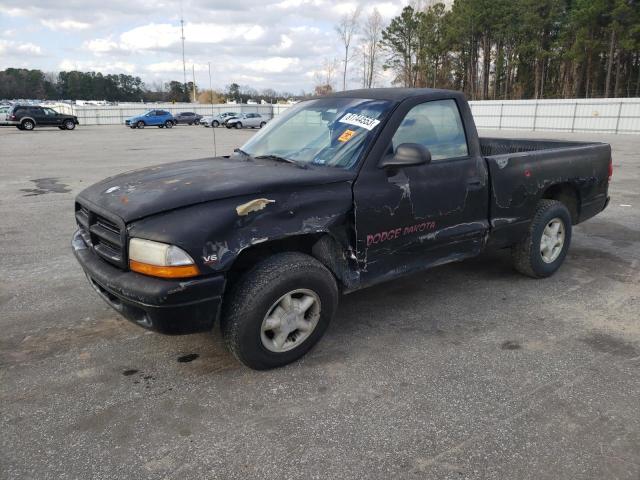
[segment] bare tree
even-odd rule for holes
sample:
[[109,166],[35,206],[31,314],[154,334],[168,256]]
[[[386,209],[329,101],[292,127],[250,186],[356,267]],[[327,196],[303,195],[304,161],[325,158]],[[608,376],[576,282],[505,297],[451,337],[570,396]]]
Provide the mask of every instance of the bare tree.
[[363,88],[371,88],[374,84],[379,68],[379,57],[381,47],[380,43],[383,27],[383,20],[377,8],[375,8],[367,18],[363,26],[363,37],[361,46],[362,50],[363,70]]
[[316,84],[315,91],[320,95],[330,93],[334,90],[334,79],[338,64],[338,60],[334,59],[330,60],[326,58],[323,61],[322,69],[315,72],[314,79]]
[[358,23],[361,10],[360,5],[350,13],[344,15],[341,19],[339,24],[335,28],[344,47],[345,54],[344,59],[343,82],[342,89],[346,91],[346,87],[348,64],[350,59],[349,52],[352,41],[358,30]]

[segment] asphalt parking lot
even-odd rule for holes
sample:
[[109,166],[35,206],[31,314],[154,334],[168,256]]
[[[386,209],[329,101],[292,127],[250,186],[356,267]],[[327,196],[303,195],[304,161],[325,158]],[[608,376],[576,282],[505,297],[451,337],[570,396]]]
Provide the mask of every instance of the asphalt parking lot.
[[[116,478],[283,479],[417,478],[458,479],[640,479],[640,136],[509,132],[480,132],[486,135],[608,141],[612,144],[614,163],[611,205],[604,213],[577,227],[566,263],[556,275],[546,280],[527,279],[511,269],[507,251],[489,252],[474,260],[453,264],[346,296],[326,336],[302,361],[275,371],[258,372],[242,367],[224,348],[218,332],[174,338],[148,332],[122,319],[93,292],[72,255],[69,243],[74,230],[73,197],[83,188],[107,176],[146,165],[212,155],[213,130],[184,126],[172,129],[81,126],[72,133],[55,129],[21,132],[13,128],[0,128],[0,433],[0,479]],[[254,132],[216,129],[218,154],[228,154]]]

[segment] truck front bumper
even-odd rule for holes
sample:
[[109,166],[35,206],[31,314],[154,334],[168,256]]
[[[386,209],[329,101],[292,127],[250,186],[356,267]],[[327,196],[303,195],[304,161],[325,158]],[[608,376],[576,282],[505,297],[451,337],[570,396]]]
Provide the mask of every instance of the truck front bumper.
[[160,279],[117,268],[98,257],[86,244],[77,230],[72,239],[72,246],[74,254],[84,271],[92,287],[109,305],[127,319],[145,328],[166,334],[184,334],[210,331],[219,313],[225,286],[225,277],[221,275],[193,279],[177,280]]

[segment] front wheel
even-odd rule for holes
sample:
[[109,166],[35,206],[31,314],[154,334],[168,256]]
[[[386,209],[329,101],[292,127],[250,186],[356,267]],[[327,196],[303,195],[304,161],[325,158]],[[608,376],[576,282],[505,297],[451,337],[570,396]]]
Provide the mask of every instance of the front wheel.
[[296,360],[308,352],[323,335],[335,312],[338,301],[338,289],[335,279],[329,270],[312,256],[294,252],[275,254],[260,263],[243,275],[233,288],[225,301],[221,325],[225,343],[238,360],[250,368],[261,370],[283,366]]
[[63,125],[66,130],[74,130],[76,125],[74,121],[70,120],[66,120]]
[[525,238],[512,248],[512,258],[514,266],[519,272],[534,278],[542,278],[550,276],[558,270],[565,258],[571,241],[572,227],[571,216],[567,208],[561,201],[543,199],[539,202]]
[[141,120],[136,123],[136,127],[140,129],[143,129],[145,126],[145,122]]
[[261,122],[259,126],[261,128],[263,128],[266,124],[266,122]]
[[219,127],[220,123],[217,121],[213,121],[211,125],[211,126],[215,128]]
[[241,129],[243,126],[241,122],[237,122],[235,125],[236,130],[237,129]]

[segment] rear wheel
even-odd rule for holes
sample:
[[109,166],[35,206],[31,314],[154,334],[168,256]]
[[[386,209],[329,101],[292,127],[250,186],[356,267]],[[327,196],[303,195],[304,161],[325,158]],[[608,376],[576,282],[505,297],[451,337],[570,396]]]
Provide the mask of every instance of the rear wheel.
[[236,124],[235,122],[235,128],[237,129],[241,129],[243,126],[241,122],[237,122]]
[[266,122],[261,122],[260,124],[260,128],[263,128],[266,124]]
[[145,122],[141,120],[137,122],[136,125],[137,128],[142,129],[145,127]]
[[543,199],[539,202],[535,213],[526,236],[512,248],[512,258],[514,266],[519,272],[534,278],[542,278],[550,276],[558,270],[565,258],[571,241],[572,227],[571,216],[567,208],[561,201]]
[[63,124],[64,128],[67,130],[74,130],[76,125],[74,121],[72,120],[66,120]]
[[295,361],[311,349],[323,335],[333,316],[338,302],[338,290],[336,282],[331,272],[313,257],[295,252],[277,254],[261,262],[249,271],[234,285],[225,302],[221,325],[224,338],[228,347],[238,360],[253,369],[267,369],[282,366]]
[[31,131],[32,130],[35,128],[35,122],[29,119],[28,119],[21,121],[21,126],[23,130]]
[[16,125],[16,128],[20,130],[24,130],[23,129],[22,125]]

